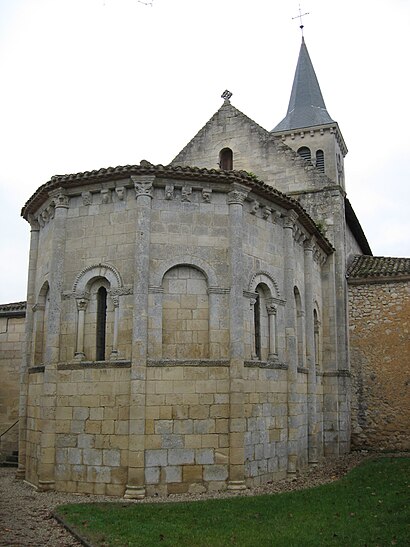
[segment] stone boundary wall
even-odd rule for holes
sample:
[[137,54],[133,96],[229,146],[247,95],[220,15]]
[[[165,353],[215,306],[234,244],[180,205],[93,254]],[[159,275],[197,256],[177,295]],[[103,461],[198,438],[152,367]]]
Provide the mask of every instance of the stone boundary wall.
[[397,280],[376,282],[364,280],[349,285],[351,366],[352,378],[352,448],[361,448],[379,450],[410,450],[410,281]]
[[0,306],[0,373],[1,377],[0,386],[0,461],[12,452],[18,448],[18,420],[20,368],[25,319],[24,310],[17,312],[20,315],[9,314],[7,310],[3,311],[6,306]]

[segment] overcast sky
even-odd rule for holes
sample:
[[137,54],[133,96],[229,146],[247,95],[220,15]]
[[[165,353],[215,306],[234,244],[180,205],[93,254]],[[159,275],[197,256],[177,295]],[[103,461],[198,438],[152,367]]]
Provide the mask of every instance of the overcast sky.
[[[0,206],[0,303],[25,300],[29,243],[29,225],[19,217],[22,206],[39,186],[55,175],[137,163],[142,159],[167,165],[222,104],[221,93],[227,88],[233,93],[232,104],[269,131],[286,115],[301,39],[299,21],[291,19],[298,14],[298,0],[153,0],[152,7],[136,0],[0,0]],[[349,151],[345,161],[347,192],[375,256],[410,256],[409,77],[408,63],[410,22],[410,0],[304,0],[301,11],[310,13],[304,18],[306,42],[329,113],[339,124]]]

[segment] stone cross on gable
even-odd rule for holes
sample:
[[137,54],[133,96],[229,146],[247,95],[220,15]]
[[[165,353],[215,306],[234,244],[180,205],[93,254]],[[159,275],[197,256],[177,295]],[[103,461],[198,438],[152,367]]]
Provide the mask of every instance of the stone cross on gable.
[[225,102],[229,102],[229,101],[232,96],[232,92],[228,91],[230,90],[226,90],[222,93],[221,98],[223,98]]

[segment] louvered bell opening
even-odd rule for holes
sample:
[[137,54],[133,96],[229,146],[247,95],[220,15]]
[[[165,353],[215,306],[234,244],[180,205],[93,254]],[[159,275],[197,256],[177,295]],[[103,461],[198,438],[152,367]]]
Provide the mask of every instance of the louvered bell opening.
[[324,173],[325,171],[324,157],[324,153],[322,150],[318,150],[316,153],[316,168],[320,171]]
[[311,150],[307,147],[302,147],[298,149],[297,153],[304,159],[310,162],[311,162]]

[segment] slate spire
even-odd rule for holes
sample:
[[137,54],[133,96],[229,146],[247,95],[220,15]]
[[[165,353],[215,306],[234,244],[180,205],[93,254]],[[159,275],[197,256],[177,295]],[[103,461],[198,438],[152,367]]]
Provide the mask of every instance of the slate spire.
[[274,132],[305,128],[334,122],[327,111],[317,78],[312,63],[303,37],[294,78],[290,100],[286,116],[272,131]]

